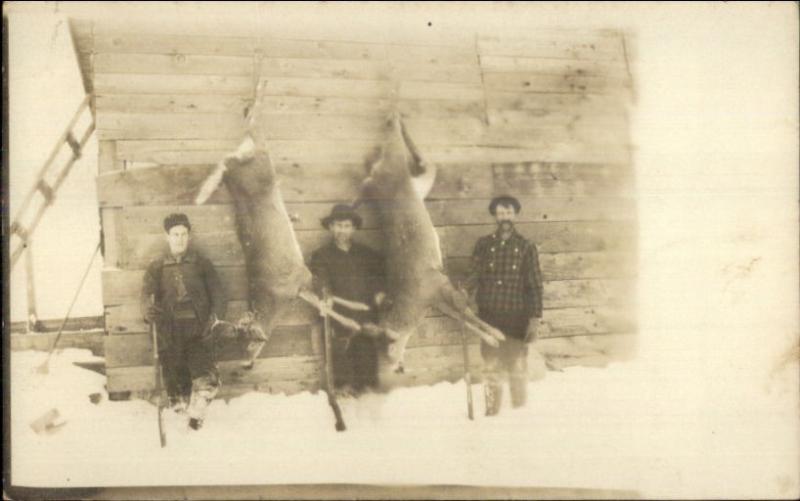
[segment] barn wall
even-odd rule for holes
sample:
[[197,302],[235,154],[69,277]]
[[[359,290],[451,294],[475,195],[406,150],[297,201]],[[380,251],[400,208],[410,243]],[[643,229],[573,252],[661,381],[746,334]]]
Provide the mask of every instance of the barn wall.
[[[131,33],[94,25],[78,32],[79,55],[94,87],[101,174],[97,179],[105,240],[104,300],[108,335],[106,346],[110,391],[145,389],[151,383],[149,340],[135,304],[144,268],[163,243],[159,222],[168,211],[181,210],[192,219],[198,246],[218,265],[230,299],[230,319],[243,312],[247,295],[241,250],[235,237],[232,205],[223,188],[203,207],[190,206],[195,190],[216,161],[236,146],[245,129],[243,111],[252,104],[258,80],[267,79],[265,107],[259,117],[268,136],[271,155],[281,174],[282,190],[306,257],[327,239],[318,222],[333,203],[352,199],[364,174],[364,162],[378,144],[380,127],[393,96],[397,96],[409,130],[427,157],[439,164],[438,179],[426,203],[441,239],[448,273],[457,280],[465,274],[475,239],[494,230],[486,208],[491,196],[508,192],[522,199],[519,230],[538,245],[545,281],[545,337],[634,333],[633,285],[636,272],[636,216],[627,114],[632,88],[622,35],[614,32],[538,32],[524,38],[475,36],[451,45],[382,43]],[[320,354],[315,314],[300,303],[285,319],[253,372],[243,374],[233,362],[223,362],[223,377],[229,385],[278,391],[316,387]],[[432,312],[409,345],[407,360],[410,382],[428,382],[454,376],[461,367],[459,325]],[[364,207],[365,227],[357,238],[376,248],[383,245],[374,214]],[[233,360],[241,355],[232,348],[223,349],[222,360]],[[472,340],[473,362],[479,364],[476,341]]]

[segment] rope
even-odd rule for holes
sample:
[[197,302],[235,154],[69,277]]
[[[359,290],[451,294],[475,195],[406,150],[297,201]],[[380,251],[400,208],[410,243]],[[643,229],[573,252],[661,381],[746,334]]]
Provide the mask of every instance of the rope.
[[56,347],[68,320],[69,319],[73,308],[87,278],[92,265],[100,249],[100,243],[99,241],[96,247],[77,289],[73,297],[64,319],[58,331],[52,347],[48,355],[48,361]]

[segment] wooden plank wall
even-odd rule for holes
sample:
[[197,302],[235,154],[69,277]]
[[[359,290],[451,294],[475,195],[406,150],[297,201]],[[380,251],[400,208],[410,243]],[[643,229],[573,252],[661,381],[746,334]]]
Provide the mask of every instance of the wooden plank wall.
[[[524,38],[475,36],[468,44],[436,45],[127,33],[96,26],[80,35],[79,53],[93,55],[87,64],[94,90],[101,173],[97,181],[105,240],[104,301],[106,313],[109,391],[149,389],[151,378],[149,342],[135,302],[145,265],[163,245],[160,222],[171,211],[185,211],[194,223],[196,243],[218,266],[230,299],[230,319],[243,312],[247,298],[242,254],[235,236],[232,206],[223,188],[203,207],[190,206],[196,189],[214,163],[236,146],[244,130],[243,112],[252,104],[258,80],[267,80],[265,107],[259,117],[268,133],[270,152],[281,174],[282,190],[306,256],[328,238],[318,221],[333,203],[352,199],[364,174],[364,161],[377,145],[381,125],[394,91],[410,131],[428,157],[439,164],[439,174],[427,204],[441,238],[448,273],[457,281],[465,274],[475,239],[494,230],[487,208],[491,196],[508,192],[522,199],[519,230],[538,245],[545,281],[546,337],[635,332],[633,288],[636,271],[636,217],[627,115],[632,88],[622,35],[614,32],[538,32]],[[315,315],[301,304],[287,316],[253,372],[243,373],[233,361],[242,354],[232,347],[222,349],[223,377],[230,387],[290,392],[316,388],[320,353]],[[461,365],[457,324],[432,312],[408,347],[409,385],[456,377]],[[379,250],[383,242],[373,213],[364,208],[365,229],[356,237]],[[473,362],[480,360],[473,340]]]

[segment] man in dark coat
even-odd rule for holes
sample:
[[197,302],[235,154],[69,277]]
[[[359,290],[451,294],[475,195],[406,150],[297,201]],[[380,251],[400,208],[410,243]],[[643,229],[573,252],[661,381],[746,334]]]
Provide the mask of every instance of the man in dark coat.
[[220,382],[215,359],[215,343],[212,326],[225,315],[226,303],[222,286],[212,263],[190,246],[191,223],[185,214],[171,214],[165,218],[163,225],[169,250],[150,263],[145,274],[141,295],[141,305],[143,316],[148,323],[155,323],[157,328],[159,355],[163,369],[166,389],[172,405],[178,413],[188,409],[190,427],[197,429],[202,425],[205,409],[219,390]]
[[484,360],[486,411],[487,416],[499,413],[502,400],[503,374],[508,372],[512,406],[519,407],[525,404],[526,399],[528,343],[534,341],[542,313],[542,281],[536,246],[516,231],[514,225],[515,217],[522,207],[517,199],[508,195],[492,199],[488,210],[495,218],[498,227],[494,233],[480,238],[474,248],[471,273],[467,281],[467,290],[470,294],[475,293],[480,318],[503,332],[507,338],[496,349],[485,343],[481,343],[481,352]]
[[[333,207],[331,214],[321,220],[322,225],[331,232],[332,240],[314,252],[311,259],[310,268],[314,276],[314,287],[321,295],[325,290],[329,294],[347,300],[359,302],[371,306],[370,311],[359,311],[350,309],[338,304],[334,305],[334,310],[362,324],[368,322],[375,323],[377,319],[377,308],[385,297],[384,288],[385,273],[383,258],[368,247],[353,240],[354,232],[362,226],[362,219],[350,206],[340,204]],[[340,388],[350,386],[356,393],[377,386],[377,341],[372,337],[355,334],[336,324],[333,346],[334,385]]]

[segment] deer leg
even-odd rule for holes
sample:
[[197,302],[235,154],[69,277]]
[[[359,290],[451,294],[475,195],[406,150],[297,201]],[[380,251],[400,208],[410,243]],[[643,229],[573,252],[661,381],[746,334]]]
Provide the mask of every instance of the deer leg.
[[471,322],[478,325],[481,328],[488,332],[499,341],[505,340],[505,336],[497,329],[478,317],[468,306],[463,312],[466,318]]
[[400,128],[404,142],[410,153],[413,161],[413,167],[410,169],[412,176],[416,177],[425,174],[429,164],[424,157],[412,139],[402,120],[400,120]]
[[247,343],[246,349],[248,356],[246,361],[242,364],[245,369],[252,369],[257,359],[270,338],[276,324],[276,321],[279,315],[275,314],[271,315],[269,319],[261,322],[257,321],[258,313],[247,311],[237,323],[237,330],[242,334]]
[[360,302],[348,300],[335,296],[330,297],[336,305],[337,304],[354,311],[369,311],[372,309],[368,305]]
[[[460,312],[445,303],[439,303],[434,306],[444,314],[460,322],[463,322],[467,329],[478,335],[481,339],[491,346],[495,347],[499,346],[499,339],[496,333],[499,333],[499,336],[503,336],[499,331],[490,334],[491,331],[485,331],[477,326],[468,319],[464,312]],[[489,327],[493,330],[497,330],[496,329]]]
[[311,292],[307,291],[301,291],[297,296],[318,310],[322,314],[328,315],[331,319],[335,320],[344,327],[357,332],[361,332],[361,325],[356,321],[338,313],[329,307],[317,296]]
[[370,195],[374,190],[374,181],[370,174],[371,174],[377,165],[383,161],[384,151],[384,146],[379,146],[366,162],[365,166],[368,174],[368,177],[363,180],[359,189],[358,195],[351,203],[352,208],[355,210],[366,200],[371,199]]
[[455,288],[449,280],[441,286],[440,291],[441,301],[449,306],[465,317],[466,321],[478,326],[484,331],[494,337],[499,341],[505,340],[505,336],[497,329],[478,317],[472,309],[468,305],[468,295],[463,291]]

